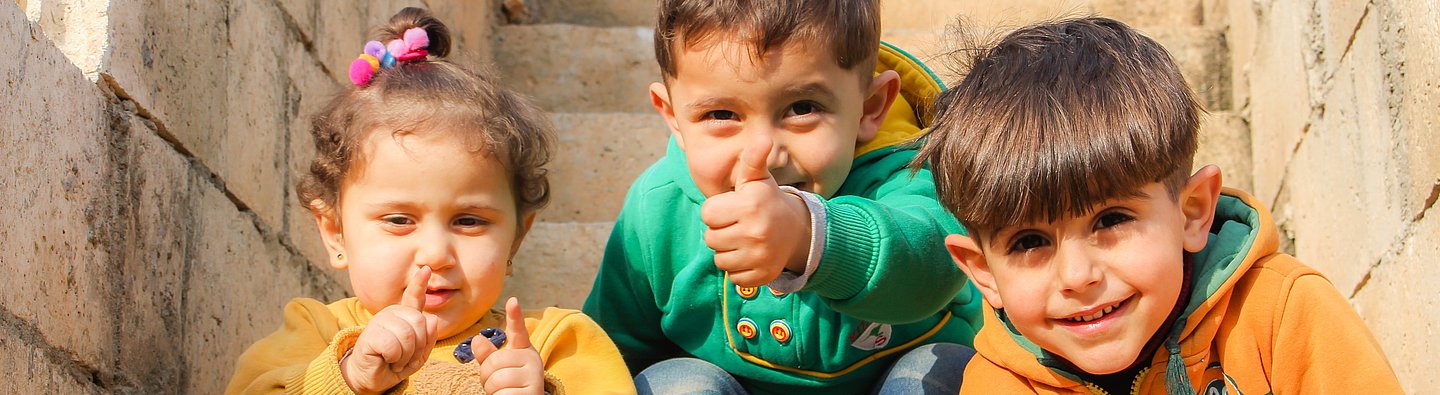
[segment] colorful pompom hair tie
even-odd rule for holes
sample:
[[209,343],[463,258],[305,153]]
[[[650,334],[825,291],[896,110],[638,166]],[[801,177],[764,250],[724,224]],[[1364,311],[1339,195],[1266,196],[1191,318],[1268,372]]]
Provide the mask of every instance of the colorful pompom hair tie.
[[408,62],[427,59],[429,40],[425,30],[416,26],[406,30],[401,38],[392,40],[386,44],[382,44],[378,41],[370,41],[366,43],[363,53],[350,65],[349,74],[351,82],[358,86],[366,86],[380,70],[394,67],[399,62]]

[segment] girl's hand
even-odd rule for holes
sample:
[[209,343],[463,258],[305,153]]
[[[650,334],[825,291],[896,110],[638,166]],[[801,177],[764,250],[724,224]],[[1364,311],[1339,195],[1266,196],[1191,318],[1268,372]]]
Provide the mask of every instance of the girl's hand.
[[342,360],[341,369],[342,375],[349,387],[358,394],[380,393],[394,386],[421,368],[428,359],[431,350],[436,343],[438,318],[423,312],[427,284],[431,274],[430,267],[422,267],[411,279],[403,293],[400,304],[388,306],[375,315],[360,335],[348,356]]
[[[480,356],[481,351],[476,351],[477,359],[484,359],[477,367],[486,392],[493,395],[543,394],[544,390],[544,367],[539,353],[531,346],[527,328],[517,299],[512,297],[506,303],[507,321],[505,330],[509,344],[484,356]],[[488,341],[474,341],[471,347],[479,346],[494,349]]]

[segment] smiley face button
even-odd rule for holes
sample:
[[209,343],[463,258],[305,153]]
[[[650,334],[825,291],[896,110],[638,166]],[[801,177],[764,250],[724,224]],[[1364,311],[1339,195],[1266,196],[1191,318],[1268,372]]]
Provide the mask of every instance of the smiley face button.
[[772,336],[775,340],[782,344],[788,343],[792,336],[791,329],[784,320],[773,320],[769,329]]

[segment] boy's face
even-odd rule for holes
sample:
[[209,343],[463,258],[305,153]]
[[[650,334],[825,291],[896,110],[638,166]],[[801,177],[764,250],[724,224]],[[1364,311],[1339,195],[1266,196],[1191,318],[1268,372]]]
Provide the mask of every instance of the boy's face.
[[686,154],[690,173],[704,195],[711,196],[733,190],[741,168],[740,155],[746,146],[768,140],[773,143],[766,163],[777,183],[831,197],[846,179],[857,146],[872,139],[899,87],[898,78],[893,72],[862,81],[861,66],[848,70],[839,67],[827,46],[795,39],[754,59],[749,42],[721,39],[691,47],[686,45],[676,49],[676,75],[666,84],[654,83],[651,88],[652,103],[665,119],[680,147]]
[[317,217],[334,268],[347,269],[355,294],[366,309],[373,313],[399,302],[409,280],[423,265],[431,267],[423,311],[439,317],[438,334],[443,340],[478,322],[494,303],[503,288],[509,258],[515,253],[532,217],[519,218],[507,174],[499,162],[468,152],[455,138],[435,133],[392,138],[389,133],[377,132],[366,143],[363,163],[357,163],[343,184],[338,205],[340,223]]
[[[1151,336],[1164,324],[1182,290],[1183,252],[1196,252],[1204,247],[1219,190],[1219,171],[1212,166],[1193,176],[1177,200],[1171,196],[1161,182],[1143,186],[1138,197],[1113,200],[1092,208],[1087,215],[1063,218],[1055,222],[1005,226],[985,236],[978,247],[973,239],[958,235],[950,235],[945,241],[957,263],[970,276],[992,307],[1003,309],[1016,329],[1030,341],[1093,374],[1117,373],[1134,362]],[[1197,187],[1196,178],[1213,169],[1213,180],[1202,180]]]

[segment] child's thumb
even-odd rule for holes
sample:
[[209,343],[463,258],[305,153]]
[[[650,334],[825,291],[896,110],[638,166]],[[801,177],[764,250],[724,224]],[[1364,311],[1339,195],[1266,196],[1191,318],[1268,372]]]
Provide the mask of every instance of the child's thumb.
[[506,332],[509,346],[514,349],[522,349],[531,347],[528,330],[517,298],[512,297],[508,299],[506,306]]
[[768,138],[756,138],[742,152],[740,156],[740,165],[736,175],[735,186],[737,190],[744,184],[750,182],[767,182],[771,184],[775,184],[773,176],[768,169],[768,157],[773,147],[773,141]]

